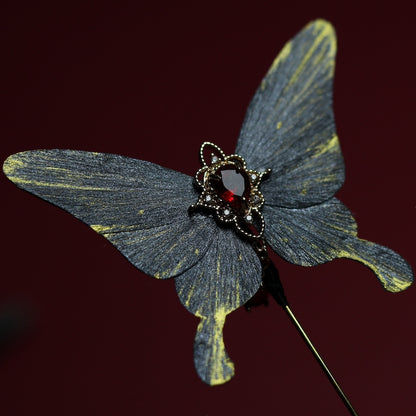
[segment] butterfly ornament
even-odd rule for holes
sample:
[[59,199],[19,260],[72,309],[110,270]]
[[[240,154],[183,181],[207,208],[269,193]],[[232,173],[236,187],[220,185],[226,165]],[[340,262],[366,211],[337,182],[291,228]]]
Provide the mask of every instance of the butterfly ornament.
[[390,249],[358,237],[356,224],[350,212],[334,195],[344,183],[344,164],[335,127],[332,103],[332,90],[336,49],[336,38],[332,25],[322,19],[309,24],[285,45],[262,81],[248,108],[234,154],[226,155],[216,144],[204,142],[200,153],[202,166],[194,178],[149,162],[116,155],[69,150],[42,150],[26,151],[12,155],[4,162],[3,169],[8,178],[18,186],[67,211],[107,239],[138,269],[158,279],[174,278],[178,297],[187,310],[200,318],[194,344],[194,363],[199,376],[208,385],[224,384],[234,376],[234,366],[225,349],[222,331],[227,315],[250,300],[260,288],[265,287],[283,305],[287,304],[279,282],[277,270],[267,256],[267,246],[284,259],[296,265],[313,266],[343,257],[361,262],[372,270],[386,290],[396,292],[406,289],[413,281],[412,270],[405,260]]

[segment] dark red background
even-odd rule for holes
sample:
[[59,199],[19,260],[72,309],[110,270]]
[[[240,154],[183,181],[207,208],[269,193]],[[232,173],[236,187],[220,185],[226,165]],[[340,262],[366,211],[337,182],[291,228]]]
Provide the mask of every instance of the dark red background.
[[[393,248],[414,265],[415,206],[414,135],[415,93],[414,10],[404,2],[339,2],[333,1],[145,3],[135,1],[110,4],[106,2],[61,3],[15,2],[2,10],[2,83],[1,160],[18,151],[39,148],[67,148],[116,153],[148,160],[192,175],[200,167],[197,155],[201,141],[211,139],[232,153],[247,104],[271,62],[284,43],[313,18],[322,17],[334,22],[338,36],[338,53],[335,84],[335,109],[338,131],[346,163],[347,181],[338,197],[355,213],[361,236]],[[236,415],[348,415],[285,315],[274,305],[248,313],[241,309],[230,315],[225,326],[225,342],[236,367],[236,377],[228,385],[212,388],[201,383],[193,369],[192,346],[197,320],[182,307],[175,293],[173,281],[158,282],[140,273],[101,237],[64,212],[16,188],[4,176],[0,178],[1,194],[2,276],[0,282],[0,310],[22,309],[31,329],[0,354],[0,414],[5,415],[106,415],[171,414],[211,416]],[[308,270],[277,260],[291,305],[361,415],[414,415],[416,292],[413,288],[399,295],[385,292],[367,267],[344,259]]]

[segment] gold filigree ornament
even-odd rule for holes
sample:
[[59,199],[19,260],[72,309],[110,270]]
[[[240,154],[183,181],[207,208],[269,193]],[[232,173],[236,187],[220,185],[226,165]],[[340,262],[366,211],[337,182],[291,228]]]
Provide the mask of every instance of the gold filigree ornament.
[[214,213],[217,220],[221,223],[233,225],[240,234],[250,239],[263,239],[265,224],[261,209],[264,203],[264,198],[259,189],[260,183],[270,175],[271,169],[258,170],[248,170],[244,158],[236,154],[226,155],[218,146],[210,142],[204,142],[200,149],[200,159],[203,167],[196,172],[195,179],[196,184],[202,191],[197,202],[190,207],[190,211],[205,209]]

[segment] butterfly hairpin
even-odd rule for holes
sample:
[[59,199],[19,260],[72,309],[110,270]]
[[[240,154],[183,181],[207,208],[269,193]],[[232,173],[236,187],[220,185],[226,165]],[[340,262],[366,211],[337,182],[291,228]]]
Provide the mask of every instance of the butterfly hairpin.
[[3,171],[18,186],[62,208],[84,222],[111,242],[132,264],[145,273],[160,279],[175,278],[177,293],[184,307],[200,319],[194,345],[194,360],[197,372],[205,383],[215,385],[224,383],[234,376],[234,366],[225,349],[222,332],[226,315],[248,302],[262,286],[284,307],[288,307],[277,273],[267,254],[267,246],[288,262],[304,266],[314,266],[341,257],[357,260],[372,269],[386,290],[396,292],[406,289],[413,281],[411,268],[399,255],[387,248],[357,237],[356,223],[347,208],[334,195],[344,182],[344,164],[335,128],[332,104],[332,88],[336,48],[335,34],[331,25],[321,19],[309,24],[285,45],[262,81],[248,108],[234,155],[226,155],[215,143],[203,142],[200,154],[202,166],[194,178],[149,162],[116,155],[69,150],[36,150],[14,154],[5,161]]

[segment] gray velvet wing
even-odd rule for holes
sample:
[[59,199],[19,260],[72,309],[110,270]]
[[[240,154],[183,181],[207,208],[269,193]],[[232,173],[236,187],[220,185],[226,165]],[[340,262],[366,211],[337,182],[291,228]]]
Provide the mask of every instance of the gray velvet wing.
[[162,167],[152,163],[117,155],[67,150],[38,150],[19,153],[11,156],[5,161],[3,169],[8,178],[18,186],[67,211],[87,224],[110,241],[131,263],[142,271],[158,278],[166,278],[174,276],[188,269],[202,257],[210,244],[215,227],[215,223],[200,215],[188,215],[187,208],[197,200],[198,195],[194,189],[191,177]]
[[236,153],[243,156],[251,169],[272,168],[271,177],[261,186],[268,205],[298,208],[312,205],[329,199],[341,186],[344,180],[344,168],[342,156],[335,128],[332,104],[332,89],[336,49],[335,33],[330,23],[319,19],[308,25],[285,45],[267,73],[250,104],[239,137]]
[[266,239],[275,252],[288,261],[292,263],[304,266],[312,266],[330,261],[336,258],[349,258],[357,261],[369,267],[375,274],[385,289],[392,292],[399,292],[410,286],[413,281],[413,273],[409,264],[399,255],[390,249],[372,242],[358,238],[356,224],[349,210],[335,197],[323,203],[305,208],[293,209],[268,206],[264,206],[264,215],[268,226],[265,233]]
[[257,291],[261,284],[261,266],[260,261],[251,244],[238,238],[234,230],[217,227],[217,231],[205,257],[193,267],[182,274],[175,279],[176,290],[183,305],[192,313],[201,318],[195,338],[194,347],[194,359],[196,370],[203,381],[211,386],[224,383],[234,376],[234,366],[226,351],[223,339],[223,327],[225,323],[226,315],[247,302]]

